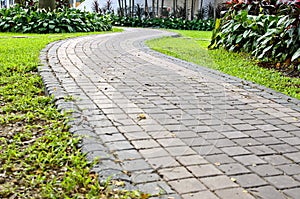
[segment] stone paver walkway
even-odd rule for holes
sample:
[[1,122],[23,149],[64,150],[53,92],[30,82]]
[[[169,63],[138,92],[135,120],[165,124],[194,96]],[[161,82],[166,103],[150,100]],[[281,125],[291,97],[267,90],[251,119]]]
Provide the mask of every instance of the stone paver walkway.
[[[300,104],[298,100],[292,99],[263,87],[151,51],[143,44],[144,40],[173,34],[164,31],[145,29],[126,29],[126,32],[112,34],[83,37],[61,41],[49,45],[41,54],[42,65],[40,72],[49,94],[54,95],[58,108],[64,111],[73,110],[71,125],[71,132],[77,135],[84,136],[81,145],[89,160],[100,157],[100,162],[93,170],[99,174],[102,180],[110,176],[114,179],[119,179],[125,182],[125,188],[132,189],[138,188],[143,191],[157,195],[153,198],[184,198],[208,199],[220,198],[229,199],[273,198],[300,198]],[[72,100],[65,96],[74,96]]]

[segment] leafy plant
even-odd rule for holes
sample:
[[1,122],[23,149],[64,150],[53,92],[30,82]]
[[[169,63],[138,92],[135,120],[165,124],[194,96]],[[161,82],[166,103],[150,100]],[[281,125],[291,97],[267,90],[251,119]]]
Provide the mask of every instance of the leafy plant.
[[55,33],[78,32],[105,31],[110,30],[112,27],[108,16],[101,15],[96,13],[85,12],[75,9],[63,8],[59,8],[53,11],[54,12],[49,12],[43,9],[41,10],[29,9],[31,8],[26,9],[16,6],[14,7],[0,10],[0,32],[11,32],[34,33]]
[[300,6],[298,1],[275,4],[273,0],[268,3],[264,1],[253,1],[247,4],[236,2],[231,2],[229,10],[216,27],[214,32],[212,41],[209,47],[214,48],[223,47],[231,51],[240,51],[250,53],[264,63],[273,64],[277,66],[282,66],[287,67],[293,65],[294,67],[294,71],[298,70],[300,54],[300,31],[299,26],[300,20],[299,16],[300,10]]
[[214,26],[214,24],[213,20],[185,20],[181,18],[176,18],[172,17],[168,18],[150,18],[130,17],[126,17],[112,16],[112,24],[116,26],[140,27],[152,27],[169,29],[190,30],[212,30]]

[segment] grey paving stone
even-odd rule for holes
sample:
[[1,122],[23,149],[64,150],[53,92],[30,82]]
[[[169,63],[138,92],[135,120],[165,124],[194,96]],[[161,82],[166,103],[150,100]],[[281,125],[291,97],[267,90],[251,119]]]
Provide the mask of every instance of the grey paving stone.
[[293,175],[300,174],[300,168],[299,164],[289,164],[285,165],[280,165],[276,167],[285,173],[285,174],[289,175]]
[[216,190],[228,188],[238,187],[239,186],[235,183],[228,177],[224,175],[219,176],[209,177],[204,178],[200,178],[200,181],[205,185],[210,188],[210,190],[214,191]]
[[254,146],[261,145],[261,143],[256,140],[252,138],[241,138],[237,139],[232,139],[232,141],[233,141],[239,145],[244,147],[249,146]]
[[274,145],[283,143],[282,141],[274,137],[268,136],[270,137],[266,137],[256,138],[256,140],[266,145]]
[[217,148],[212,145],[207,145],[209,146],[192,147],[192,149],[193,149],[200,155],[204,156],[218,154],[222,154],[223,152]]
[[241,188],[230,188],[228,189],[218,190],[215,192],[220,198],[225,199],[231,198],[232,199],[254,199],[254,197],[245,190]]
[[233,176],[233,178],[235,178],[237,183],[241,185],[242,187],[247,188],[256,187],[260,186],[267,185],[267,182],[265,181],[261,178],[255,174],[245,174],[241,175]]
[[237,156],[233,157],[234,159],[238,161],[244,165],[248,166],[251,165],[257,165],[266,163],[266,162],[257,156],[255,155],[244,155],[242,156]]
[[256,173],[257,174],[263,177],[279,175],[283,174],[283,172],[275,168],[275,167],[268,164],[266,165],[261,165],[253,166],[249,166],[249,170],[250,169]]
[[173,156],[178,156],[193,155],[197,154],[196,152],[189,147],[187,146],[180,146],[176,147],[166,147],[165,149]]
[[194,136],[196,137],[186,138],[182,139],[182,140],[187,146],[196,147],[194,146],[199,146],[210,145],[210,143],[204,139],[200,137]]
[[296,145],[300,145],[300,138],[298,137],[290,137],[286,138],[284,138],[280,139],[282,140],[288,144],[293,146]]
[[224,147],[229,147],[238,145],[231,140],[232,139],[223,138],[219,138],[221,139],[212,139],[207,141],[209,142],[214,145],[214,146],[219,148]]
[[192,175],[188,170],[183,167],[173,167],[175,168],[170,168],[162,169],[158,170],[159,174],[163,176],[163,178],[167,181],[176,180],[186,178],[191,178],[192,176]]
[[139,151],[142,155],[143,157],[148,158],[153,158],[158,157],[169,156],[169,154],[165,149],[161,148],[153,148],[149,149],[144,149]]
[[204,165],[200,165],[188,166],[187,168],[194,176],[199,177],[206,177],[220,175],[223,173],[216,168],[216,167],[211,164],[202,164]]
[[150,165],[144,160],[142,159],[137,159],[133,160],[126,160],[122,162],[122,168],[123,166],[124,170],[132,172],[130,171],[138,171],[151,169]]
[[126,150],[116,151],[114,154],[116,157],[117,158],[120,160],[130,160],[139,159],[143,157],[134,149],[130,149],[132,150]]
[[203,164],[207,164],[208,162],[202,157],[198,155],[190,155],[186,156],[180,156],[175,158],[184,166],[198,165]]
[[173,189],[180,194],[184,194],[193,192],[202,191],[206,190],[206,187],[198,180],[194,178],[190,178],[186,179],[182,179],[168,182]]
[[247,155],[251,153],[250,152],[242,147],[236,146],[232,147],[225,147],[220,149],[225,152],[227,154],[232,157],[233,156],[243,155]]
[[160,176],[155,173],[148,171],[140,171],[138,172],[132,172],[131,175],[131,181],[135,184],[142,184],[150,182],[161,181]]
[[288,189],[283,191],[285,195],[286,194],[289,198],[290,197],[294,199],[295,199],[299,198],[300,192],[300,188],[296,188],[292,189]]
[[155,169],[163,168],[176,167],[180,166],[180,165],[174,158],[170,157],[157,157],[159,158],[154,158],[146,159],[147,162]]
[[278,144],[274,145],[269,146],[276,151],[280,153],[287,153],[296,152],[300,151],[296,148],[287,144]]
[[261,146],[254,146],[246,147],[244,148],[259,156],[265,155],[269,155],[276,154],[277,152],[273,150],[269,147],[264,145],[259,145]]
[[185,199],[218,199],[218,198],[213,192],[209,191],[201,191],[199,192],[186,194],[182,195],[182,198]]
[[293,188],[300,186],[300,182],[296,181],[292,178],[288,176],[282,175],[278,176],[268,177],[264,178],[270,183],[273,185],[278,189],[282,189]]
[[139,140],[133,141],[131,142],[136,149],[144,149],[153,148],[160,147],[160,145],[155,141],[151,139],[147,139],[149,140]]
[[225,174],[230,176],[231,175],[246,174],[251,172],[251,171],[242,165],[238,163],[231,163],[229,164],[221,164],[221,165],[217,167],[225,173]]
[[144,140],[152,138],[149,136],[150,135],[144,132],[136,132],[134,133],[127,133],[123,135],[130,141],[137,140]]
[[249,190],[256,198],[271,199],[286,199],[286,197],[279,191],[274,188],[275,187],[269,186],[262,186],[264,187],[253,188]]
[[157,139],[157,142],[164,147],[180,146],[185,146],[186,144],[178,138],[169,138],[165,139]]
[[206,159],[212,163],[217,165],[220,164],[232,163],[236,162],[236,161],[227,155],[225,154],[219,154],[215,155],[209,155],[205,157]]
[[268,156],[262,156],[261,158],[267,162],[273,165],[277,165],[288,164],[292,163],[291,161],[283,156],[279,155],[270,155]]
[[160,181],[156,182],[152,182],[138,185],[137,188],[141,191],[145,193],[148,193],[152,195],[152,196],[156,196],[165,194],[169,195],[175,193],[169,186],[167,183]]
[[112,142],[106,143],[106,144],[111,151],[125,150],[132,149],[133,149],[133,146],[127,141],[114,141],[116,142]]

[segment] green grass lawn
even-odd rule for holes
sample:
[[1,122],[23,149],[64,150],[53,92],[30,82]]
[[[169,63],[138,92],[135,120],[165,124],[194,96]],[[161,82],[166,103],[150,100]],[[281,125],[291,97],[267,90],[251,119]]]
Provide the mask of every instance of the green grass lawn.
[[[41,78],[36,71],[39,64],[39,53],[48,43],[65,38],[87,35],[83,33],[73,34],[49,34],[45,35],[31,34],[24,34],[0,33],[0,166],[0,198],[108,198],[115,194],[122,198],[140,198],[140,193],[136,191],[132,192],[111,190],[110,186],[100,186],[96,174],[90,173],[90,169],[91,165],[87,163],[85,157],[76,146],[79,140],[68,133],[67,116],[59,113],[53,104],[52,98],[44,95],[44,88]],[[99,33],[88,33],[91,34],[101,34]]]
[[175,30],[173,31],[179,33],[182,37],[175,38],[171,37],[167,37],[153,40],[147,42],[148,47],[171,56],[195,63],[202,66],[218,70],[227,74],[238,77],[242,79],[248,80],[283,93],[292,97],[300,99],[300,78],[292,78],[284,76],[279,72],[259,67],[254,60],[247,55],[240,53],[227,52],[226,50],[222,49],[212,50],[208,50],[207,47],[209,45],[212,32],[198,31]]

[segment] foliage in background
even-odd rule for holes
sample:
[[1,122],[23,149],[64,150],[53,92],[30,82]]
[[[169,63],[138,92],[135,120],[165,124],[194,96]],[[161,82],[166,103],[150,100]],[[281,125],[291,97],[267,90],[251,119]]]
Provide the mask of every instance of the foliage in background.
[[283,93],[292,97],[300,99],[300,78],[293,78],[285,76],[280,72],[273,69],[268,69],[260,67],[255,60],[245,53],[231,52],[222,48],[213,50],[208,50],[207,47],[210,44],[211,32],[194,31],[174,30],[182,35],[182,37],[170,37],[152,40],[146,43],[153,49],[171,56],[195,63],[201,66],[212,68],[228,74],[234,76],[259,84]]
[[48,12],[43,9],[25,9],[17,6],[6,9],[0,9],[0,32],[11,32],[34,33],[60,33],[85,32],[102,31],[106,31],[111,30],[112,27],[110,22],[109,17],[101,15],[96,13],[84,12],[79,10],[66,8],[58,8],[52,12]]
[[58,112],[53,103],[53,98],[44,95],[44,86],[40,77],[37,72],[39,61],[38,57],[41,49],[47,44],[54,41],[71,37],[87,35],[83,33],[78,34],[46,34],[48,35],[0,33],[0,118],[0,198],[116,198],[148,198],[148,194],[143,194],[137,191],[130,192],[126,191],[121,191],[111,188],[111,183],[121,186],[121,182],[106,181],[108,183],[101,186],[99,183],[97,174],[90,172],[92,165],[87,162],[85,157],[77,147],[79,139],[75,138],[68,132],[67,117]]
[[214,26],[214,24],[213,20],[207,19],[209,20],[185,20],[181,18],[150,18],[130,17],[126,17],[112,16],[112,24],[116,26],[138,27],[147,27],[164,28],[169,29],[190,30],[212,30]]
[[264,63],[272,64],[279,68],[291,70],[298,73],[300,61],[300,16],[300,2],[298,0],[284,3],[274,3],[274,1],[250,1],[246,4],[244,3],[232,2],[227,13],[221,20],[216,22],[216,27],[210,47],[213,48],[223,47],[231,51],[240,51],[250,53]]

